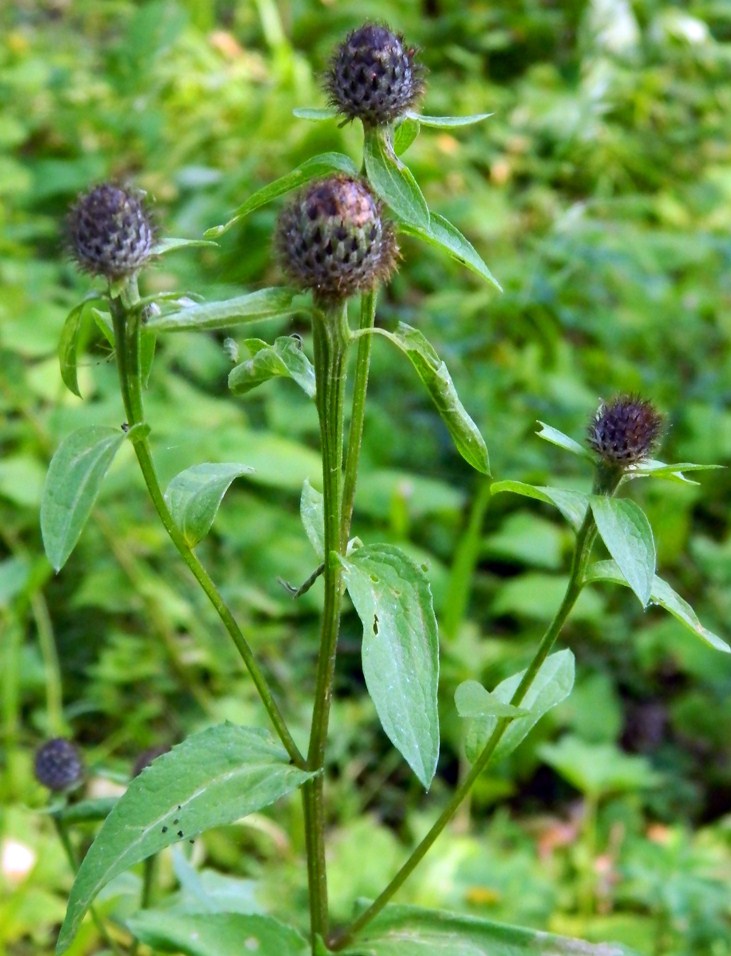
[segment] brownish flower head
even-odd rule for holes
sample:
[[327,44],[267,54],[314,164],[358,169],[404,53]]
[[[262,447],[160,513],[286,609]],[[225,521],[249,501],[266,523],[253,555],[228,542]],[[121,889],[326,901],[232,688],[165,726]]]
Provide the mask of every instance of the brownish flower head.
[[587,440],[589,445],[605,464],[613,468],[625,469],[642,461],[651,455],[661,436],[663,425],[663,417],[650,402],[635,396],[620,396],[607,402],[602,402],[588,428]]
[[416,50],[405,46],[403,38],[381,25],[368,23],[353,32],[336,48],[323,82],[331,105],[350,120],[358,118],[367,126],[383,126],[391,123],[413,107],[423,92],[423,67],[414,61]]
[[91,274],[102,276],[111,281],[131,276],[139,270],[151,256],[154,240],[154,228],[139,193],[110,183],[102,183],[80,196],[68,214],[66,228],[69,249],[80,269]]
[[357,293],[370,290],[390,277],[395,266],[398,250],[392,224],[381,217],[381,205],[364,181],[344,175],[334,175],[306,186],[280,214],[275,239],[277,251],[283,267],[292,283],[302,289],[313,291],[316,300],[325,303],[341,301]]
[[63,738],[56,738],[48,741],[39,747],[35,754],[34,770],[36,778],[39,782],[51,790],[60,792],[71,789],[80,783],[84,776],[84,766],[82,758],[78,749],[71,741]]

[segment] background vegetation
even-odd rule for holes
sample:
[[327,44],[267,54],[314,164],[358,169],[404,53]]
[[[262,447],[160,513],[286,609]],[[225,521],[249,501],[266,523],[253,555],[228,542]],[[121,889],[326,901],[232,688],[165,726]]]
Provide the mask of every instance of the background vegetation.
[[[355,129],[292,119],[293,107],[324,104],[318,77],[334,44],[367,16],[386,20],[419,47],[430,72],[424,113],[495,112],[491,121],[457,134],[424,131],[408,157],[431,203],[470,236],[506,289],[501,297],[437,253],[404,239],[402,270],[380,306],[381,321],[417,324],[444,354],[465,404],[487,436],[496,477],[585,487],[578,460],[533,438],[537,418],[580,438],[599,397],[632,390],[651,398],[669,415],[664,459],[729,463],[731,446],[731,8],[721,0],[537,0],[458,3],[453,0],[218,0],[15,0],[0,10],[0,648],[2,847],[0,950],[18,956],[49,951],[71,879],[32,774],[32,750],[47,736],[71,734],[88,756],[93,793],[120,787],[141,750],[175,741],[212,720],[264,723],[249,685],[213,614],[196,592],[153,519],[129,451],[120,455],[80,546],[56,579],[42,554],[37,516],[44,471],[59,440],[79,425],[122,422],[114,369],[104,342],[90,330],[79,401],[62,387],[55,350],[63,319],[90,287],[65,258],[58,226],[76,192],[105,177],[130,179],[153,195],[164,234],[194,236],[225,219],[251,192],[315,153],[335,148],[359,156]],[[617,938],[655,956],[731,955],[731,665],[666,617],[641,612],[625,592],[596,588],[583,599],[566,635],[578,658],[577,688],[512,759],[496,768],[401,898],[598,939]],[[396,541],[428,561],[444,629],[443,714],[447,735],[437,782],[428,801],[381,733],[361,686],[358,620],[347,618],[333,729],[333,906],[345,918],[354,897],[374,894],[428,823],[462,765],[451,691],[468,676],[492,685],[524,664],[525,650],[559,600],[570,534],[553,513],[520,499],[496,498],[479,533],[475,575],[448,577],[477,488],[405,366],[377,344],[355,530],[363,539]],[[239,460],[257,471],[235,484],[202,550],[277,682],[279,694],[304,737],[317,622],[318,588],[294,604],[276,580],[302,581],[313,569],[296,510],[301,482],[318,471],[316,415],[290,383],[270,385],[243,401],[225,394],[230,349],[219,336],[168,336],[160,347],[147,405],[163,479],[201,460]],[[731,635],[731,549],[728,472],[704,473],[700,486],[633,487],[655,526],[662,573],[718,634]],[[305,908],[299,805],[294,801],[198,841],[188,861],[180,853],[164,860],[160,884],[180,899],[227,871],[240,908],[278,912],[285,900]],[[217,298],[279,281],[269,241],[277,208],[267,206],[221,239],[221,249],[193,249],[168,258],[147,276],[148,291],[184,288]],[[121,917],[137,890],[139,875],[129,874],[110,887],[99,906]],[[71,951],[90,954],[97,946],[91,925]]]

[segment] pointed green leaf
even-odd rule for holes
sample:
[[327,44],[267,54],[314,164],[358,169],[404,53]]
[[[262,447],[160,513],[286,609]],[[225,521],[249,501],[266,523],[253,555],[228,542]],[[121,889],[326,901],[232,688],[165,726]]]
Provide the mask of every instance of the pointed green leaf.
[[417,121],[422,125],[433,128],[444,129],[449,129],[462,127],[476,124],[494,115],[494,113],[484,113],[460,116],[431,116],[409,111],[406,115],[411,119]]
[[300,513],[302,522],[309,541],[313,548],[319,560],[324,560],[324,501],[322,493],[316,490],[310,483],[307,478],[303,485],[300,503]]
[[650,598],[656,563],[655,545],[650,523],[642,510],[634,501],[599,495],[591,496],[590,503],[599,534],[612,557],[616,562],[629,585],[645,608]]
[[[528,711],[528,715],[513,719],[503,734],[494,752],[493,761],[497,761],[512,752],[522,741],[543,715],[562,701],[570,694],[574,680],[574,657],[570,650],[566,649],[552,654],[544,661],[522,700],[517,706]],[[476,760],[486,745],[498,722],[498,717],[471,718],[467,731],[465,743],[466,754],[471,763]],[[520,672],[501,682],[492,692],[492,696],[498,700],[509,704],[525,672]]]
[[331,152],[318,155],[307,160],[288,174],[257,191],[238,208],[231,219],[224,224],[210,228],[204,234],[207,239],[216,238],[226,232],[239,221],[260,207],[314,179],[336,172],[342,172],[352,176],[358,176],[358,168],[347,155],[335,152]]
[[217,243],[208,239],[193,238],[193,239],[169,237],[161,240],[156,243],[152,251],[152,255],[161,256],[183,248],[192,247],[218,247]]
[[420,126],[419,122],[413,119],[405,118],[395,126],[393,136],[393,148],[396,155],[401,156],[410,146],[414,142],[418,135],[420,130]]
[[236,463],[203,463],[191,467],[180,473],[172,479],[165,493],[165,499],[174,521],[181,531],[189,547],[195,547],[209,531],[224,495],[235,478],[253,472],[252,468]]
[[487,691],[480,683],[474,680],[467,680],[460,684],[455,691],[455,703],[459,716],[465,718],[493,716],[514,718],[520,716],[525,716],[528,712],[524,709],[506,703]]
[[537,436],[570,452],[593,462],[593,456],[589,450],[571,438],[560,431],[538,420],[537,424],[542,427],[536,432]]
[[400,322],[395,332],[380,330],[381,334],[395,345],[407,356],[428,392],[448,430],[459,453],[475,469],[485,475],[490,475],[488,452],[480,431],[465,409],[460,400],[447,368],[434,349],[421,332]]
[[92,318],[103,336],[111,347],[114,348],[115,344],[114,332],[111,314],[107,311],[97,309],[92,306],[91,311]]
[[450,221],[435,212],[431,212],[429,226],[425,228],[410,222],[404,224],[400,226],[401,231],[420,239],[428,244],[448,253],[454,259],[475,273],[495,287],[498,291],[502,291],[502,287],[472,244],[467,239]]
[[94,304],[101,304],[104,300],[97,295],[84,300],[71,310],[64,323],[59,343],[58,352],[61,376],[66,387],[74,394],[81,398],[78,382],[77,371],[79,337],[84,317]]
[[347,559],[341,557],[346,587],[363,626],[362,660],[364,677],[384,731],[409,764],[427,790],[435,773],[439,749],[439,730],[437,704],[437,690],[439,666],[437,625],[433,609],[431,590],[424,571],[396,547],[384,544],[358,548]]
[[44,486],[40,516],[41,530],[45,552],[54,570],[59,571],[75,547],[97,497],[104,477],[120,445],[125,441],[126,435],[121,429],[93,426],[76,430],[62,442],[52,459]]
[[177,311],[148,319],[147,328],[159,331],[182,331],[194,329],[213,330],[289,314],[308,308],[309,300],[294,289],[286,287],[274,287],[247,294],[223,301],[194,304]]
[[263,731],[223,724],[193,735],[167,753],[160,756],[132,781],[106,820],[79,868],[70,896],[67,912],[57,945],[57,954],[64,953],[73,940],[81,920],[97,893],[115,877],[132,866],[176,842],[193,838],[211,827],[227,824],[268,805],[301,785],[312,776],[291,765],[285,752]]
[[425,199],[412,173],[396,155],[387,138],[387,134],[379,129],[366,130],[364,145],[364,161],[368,180],[376,193],[400,220],[428,231],[430,218],[429,210]]
[[304,107],[292,109],[293,115],[298,118],[318,122],[335,119],[339,115],[337,110],[333,108],[318,108]]
[[645,459],[627,471],[627,478],[644,477],[657,478],[687,484],[696,485],[700,483],[685,477],[684,472],[689,471],[700,471],[721,469],[725,467],[721,465],[707,465],[685,462],[667,464],[661,461],[653,459]]
[[[722,638],[703,626],[692,607],[663,579],[654,574],[650,600],[651,604],[663,607],[687,628],[711,647],[725,653],[731,653],[731,647]],[[585,584],[597,581],[607,581],[629,587],[628,583],[615,561],[601,561],[591,565],[585,577]]]
[[276,339],[273,346],[259,339],[245,340],[243,344],[249,350],[251,357],[234,368],[229,374],[228,383],[232,392],[237,395],[245,394],[265,382],[275,377],[289,377],[298,384],[311,399],[315,394],[315,374],[313,366],[302,349],[301,342],[293,336],[283,336]]
[[493,495],[503,492],[513,493],[554,505],[574,529],[578,531],[586,514],[590,496],[579,492],[543,486],[536,486],[513,480],[505,480],[491,484],[491,491]]
[[225,912],[190,914],[166,910],[143,910],[126,922],[135,937],[156,951],[181,953],[185,956],[244,956],[251,953],[255,956],[308,956],[310,950],[306,940],[298,931],[268,916]]
[[618,944],[606,943],[594,944],[533,929],[511,926],[469,916],[457,915],[437,910],[406,906],[391,906],[378,915],[359,935],[357,941],[343,951],[343,956],[640,956],[637,952]]

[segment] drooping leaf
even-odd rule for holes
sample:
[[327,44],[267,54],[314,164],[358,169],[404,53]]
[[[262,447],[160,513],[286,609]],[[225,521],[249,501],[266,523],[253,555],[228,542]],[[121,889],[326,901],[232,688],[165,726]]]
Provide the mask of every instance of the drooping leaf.
[[152,254],[156,256],[161,256],[183,248],[194,247],[218,247],[217,243],[209,239],[191,238],[176,238],[168,237],[157,242],[153,248]]
[[492,484],[491,491],[493,495],[503,492],[514,493],[550,504],[555,506],[574,529],[578,531],[582,524],[588,507],[590,495],[578,492],[544,486],[536,486],[513,480],[504,480]]
[[319,108],[303,107],[293,109],[293,115],[298,118],[318,122],[330,120],[338,117],[338,111],[333,108]]
[[306,940],[298,931],[268,916],[221,912],[190,915],[166,910],[143,910],[126,922],[135,937],[156,951],[180,953],[190,956],[243,956],[250,952],[258,956],[308,956],[310,951]]
[[322,493],[315,489],[306,478],[303,485],[300,503],[300,512],[302,523],[308,538],[319,560],[324,560],[324,501]]
[[449,220],[432,210],[428,227],[424,227],[410,222],[404,224],[400,227],[403,232],[420,239],[428,244],[445,252],[452,258],[484,279],[496,289],[502,292],[502,287],[472,244]]
[[164,497],[173,518],[191,548],[195,547],[208,533],[225,494],[235,478],[245,474],[251,474],[254,470],[247,466],[235,463],[202,463],[186,469],[173,478],[169,484]]
[[54,570],[59,571],[69,557],[79,538],[99,492],[104,477],[117,451],[127,436],[118,428],[92,426],[76,430],[63,441],[52,458],[44,486],[40,515],[41,530],[45,552]]
[[394,344],[407,356],[432,399],[454,442],[455,446],[464,459],[479,472],[486,475],[490,474],[488,452],[480,431],[461,403],[455,387],[445,364],[421,332],[400,322],[395,333],[381,330],[381,334]]
[[[654,574],[649,603],[662,607],[675,617],[682,624],[711,647],[725,653],[731,653],[729,644],[702,624],[691,605],[687,602],[663,579]],[[615,560],[596,562],[590,567],[585,577],[585,582],[606,581],[630,587]]]
[[[526,716],[515,718],[507,727],[494,751],[493,760],[496,761],[506,756],[516,748],[542,716],[566,698],[572,690],[574,679],[574,657],[570,650],[566,649],[552,654],[543,662],[526,694],[517,706],[528,712]],[[483,750],[497,724],[498,717],[471,718],[466,734],[465,749],[468,759],[473,763]],[[520,672],[501,682],[494,690],[491,695],[498,700],[509,704],[525,672]]]
[[537,436],[570,452],[593,462],[592,453],[586,448],[576,441],[560,431],[540,421],[536,422],[540,426],[540,430],[536,432]]
[[352,176],[358,176],[358,169],[355,164],[347,155],[335,152],[329,152],[312,157],[283,177],[268,184],[248,198],[236,211],[230,220],[224,224],[210,228],[204,234],[207,239],[214,239],[226,232],[239,221],[257,209],[275,199],[299,187],[310,180],[336,172],[342,172]]
[[105,301],[96,295],[84,300],[72,309],[65,320],[59,343],[58,352],[61,376],[66,387],[74,394],[81,398],[78,382],[77,371],[79,340],[83,319],[92,306]]
[[406,114],[410,119],[414,120],[427,127],[442,129],[449,129],[462,127],[476,124],[494,115],[493,113],[483,113],[460,116],[430,116],[410,111]]
[[590,500],[591,509],[600,535],[610,554],[617,564],[629,585],[645,608],[650,598],[656,564],[655,544],[650,523],[642,510],[634,501],[594,494]]
[[362,547],[353,551],[348,558],[342,558],[346,587],[363,626],[362,662],[365,681],[385,733],[409,764],[427,790],[435,773],[439,749],[439,730],[437,704],[437,691],[439,664],[437,627],[429,584],[423,569],[396,547],[386,544]]
[[223,724],[193,735],[167,753],[160,756],[132,781],[106,820],[79,868],[70,896],[67,912],[57,945],[57,955],[65,952],[76,934],[80,921],[98,892],[116,876],[135,864],[179,840],[190,839],[212,827],[227,824],[270,804],[299,786],[312,776],[291,765],[285,752],[263,731]]
[[492,716],[513,718],[526,715],[527,711],[504,702],[486,690],[477,680],[467,680],[458,685],[455,694],[455,704],[460,717],[466,718]]
[[619,944],[607,943],[593,944],[533,929],[511,926],[469,916],[457,915],[437,910],[408,906],[390,906],[367,926],[356,942],[343,951],[343,956],[641,956],[636,952]]
[[430,214],[426,201],[412,173],[396,155],[385,133],[378,129],[366,131],[364,143],[364,162],[369,181],[376,193],[400,220],[425,230],[429,228]]
[[147,328],[159,331],[182,331],[194,329],[207,330],[226,328],[237,325],[290,314],[308,308],[308,299],[292,288],[284,287],[274,287],[247,294],[223,301],[194,304],[177,311],[150,318],[147,323]]
[[238,395],[245,394],[273,377],[289,377],[298,384],[310,398],[315,396],[315,375],[314,368],[304,352],[299,341],[294,336],[283,336],[276,339],[273,346],[259,339],[249,339],[243,343],[249,350],[251,357],[234,368],[229,374],[228,383],[232,392]]

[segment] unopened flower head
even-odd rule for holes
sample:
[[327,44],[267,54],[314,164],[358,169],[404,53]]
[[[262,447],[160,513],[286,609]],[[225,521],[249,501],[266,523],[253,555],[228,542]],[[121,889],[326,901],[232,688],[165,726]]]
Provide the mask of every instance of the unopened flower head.
[[607,402],[602,402],[589,426],[587,436],[588,444],[606,466],[616,469],[625,469],[642,461],[650,456],[658,444],[663,428],[663,417],[650,402],[635,396],[620,396]]
[[363,180],[343,175],[336,175],[314,182],[301,191],[280,215],[275,239],[277,251],[283,267],[293,284],[304,290],[312,290],[316,299],[324,303],[341,301],[357,293],[370,290],[389,278],[396,264],[398,250],[392,224],[382,218],[380,203]]
[[84,764],[78,748],[69,740],[62,738],[54,738],[41,745],[36,752],[34,766],[35,777],[39,782],[51,790],[59,792],[72,789],[82,781],[84,776]]
[[154,241],[154,229],[140,193],[109,183],[103,183],[82,194],[71,209],[67,218],[67,240],[71,254],[81,270],[113,281],[134,275],[151,258]]
[[352,32],[335,50],[324,83],[331,105],[350,120],[358,118],[367,126],[389,125],[413,107],[422,94],[424,69],[415,60],[415,49],[405,46],[403,38],[382,25],[369,23]]

